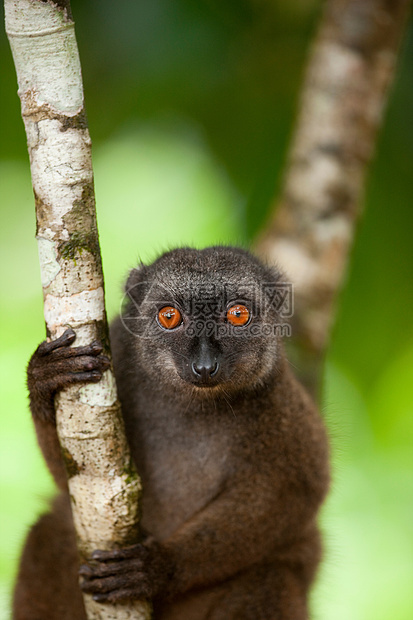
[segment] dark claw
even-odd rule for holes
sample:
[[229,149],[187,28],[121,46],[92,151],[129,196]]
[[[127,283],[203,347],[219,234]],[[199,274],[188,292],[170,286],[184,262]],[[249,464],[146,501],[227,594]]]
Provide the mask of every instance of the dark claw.
[[92,553],[91,558],[92,560],[104,562],[113,560],[117,558],[117,551],[119,550],[105,551],[96,550]]
[[98,370],[102,372],[110,367],[110,362],[108,358],[101,356],[103,357],[97,358],[94,357],[84,361],[85,362],[82,367],[85,370]]
[[111,363],[108,357],[104,356],[100,356],[99,359],[101,363],[101,367],[105,370],[107,370],[111,365]]
[[[84,356],[94,357],[95,358],[99,356],[103,350],[102,346],[95,342],[90,345],[83,346],[77,347],[61,347],[56,350],[50,352],[50,358],[57,360],[73,358]],[[103,357],[108,358],[105,356],[101,356]]]
[[140,554],[146,555],[146,550],[144,546],[140,544],[135,545],[121,549],[116,549],[109,551],[105,551],[97,550],[92,553],[91,558],[93,560],[102,562],[106,562],[122,560],[126,559],[135,558]]
[[89,577],[93,575],[93,572],[91,568],[87,565],[81,565],[79,569],[79,575],[83,577]]
[[76,335],[73,329],[68,328],[60,337],[56,339],[49,342],[45,341],[40,344],[37,350],[37,353],[42,356],[47,354],[56,349],[63,346],[67,346],[71,344],[75,339]]
[[94,601],[103,603],[106,602],[115,602],[125,600],[128,598],[132,598],[130,596],[126,596],[122,595],[122,593],[111,592],[107,592],[105,593],[93,594],[92,598],[93,598]]
[[76,383],[87,383],[91,382],[96,383],[100,381],[102,377],[102,372],[98,370],[94,370],[89,372],[82,372],[74,374],[72,381],[68,381],[68,385]]
[[133,589],[121,589],[123,590],[118,590],[111,592],[95,594],[91,597],[97,602],[99,602],[106,603],[104,602],[114,603],[121,602],[127,600],[131,600],[137,597],[135,593],[134,593]]
[[89,347],[90,349],[90,355],[98,355],[103,352],[103,347],[101,343],[99,341],[95,341],[91,343]]

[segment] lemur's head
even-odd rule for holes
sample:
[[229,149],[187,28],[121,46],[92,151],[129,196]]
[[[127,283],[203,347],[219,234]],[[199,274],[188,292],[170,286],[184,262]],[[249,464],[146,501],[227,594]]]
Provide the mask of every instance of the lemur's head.
[[266,266],[248,252],[238,248],[216,246],[201,250],[182,248],[165,253],[149,266],[142,265],[130,273],[126,286],[127,302],[122,313],[122,321],[125,328],[136,337],[134,347],[140,367],[166,389],[171,385],[176,389],[189,389],[210,394],[252,389],[273,375],[277,368],[280,350],[280,331],[287,326],[282,316],[289,313],[286,304],[291,304],[291,290],[281,279],[280,272]]

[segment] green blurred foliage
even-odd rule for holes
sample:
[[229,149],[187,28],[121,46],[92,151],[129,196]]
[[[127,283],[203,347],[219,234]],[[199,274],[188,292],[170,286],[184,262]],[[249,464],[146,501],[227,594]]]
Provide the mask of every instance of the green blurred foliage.
[[[263,224],[278,190],[307,50],[320,10],[319,0],[161,0],[126,2],[72,0],[82,61],[86,100],[94,149],[96,193],[109,314],[113,317],[120,305],[124,273],[139,260],[150,260],[162,250],[184,242],[200,246],[223,241],[247,245]],[[413,331],[412,326],[413,198],[413,33],[409,32],[377,154],[368,179],[365,214],[361,218],[347,280],[338,305],[338,313],[326,369],[324,411],[331,432],[334,475],[332,491],[322,516],[327,555],[313,597],[314,618],[341,620],[408,620],[412,617],[413,541],[411,530],[413,511],[412,447],[413,429]],[[1,89],[0,110],[0,235],[1,423],[0,446],[0,617],[8,617],[8,598],[20,548],[28,527],[46,506],[54,486],[39,454],[27,408],[24,364],[44,334],[40,280],[34,236],[35,221],[27,154],[13,67],[6,37],[0,34]]]

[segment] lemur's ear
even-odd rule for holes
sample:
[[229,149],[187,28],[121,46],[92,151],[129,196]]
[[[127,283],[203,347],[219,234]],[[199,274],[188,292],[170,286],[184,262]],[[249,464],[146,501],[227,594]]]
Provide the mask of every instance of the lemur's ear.
[[132,269],[130,272],[125,285],[125,292],[128,298],[135,303],[140,304],[143,299],[145,288],[145,282],[147,271],[147,267],[142,263],[137,267]]
[[293,310],[293,286],[284,273],[276,266],[271,265],[266,265],[264,278],[262,285],[263,300],[267,311],[270,311],[273,317],[283,317],[283,320],[291,317]]

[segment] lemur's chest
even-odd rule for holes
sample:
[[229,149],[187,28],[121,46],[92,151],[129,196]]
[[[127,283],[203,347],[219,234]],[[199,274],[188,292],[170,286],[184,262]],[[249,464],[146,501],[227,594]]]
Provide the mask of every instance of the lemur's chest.
[[211,425],[194,425],[182,417],[179,424],[166,424],[159,420],[147,419],[140,420],[139,440],[136,444],[135,457],[144,488],[142,503],[142,527],[160,540],[165,539],[221,492],[229,471],[228,462],[230,449],[228,433],[212,431]]

